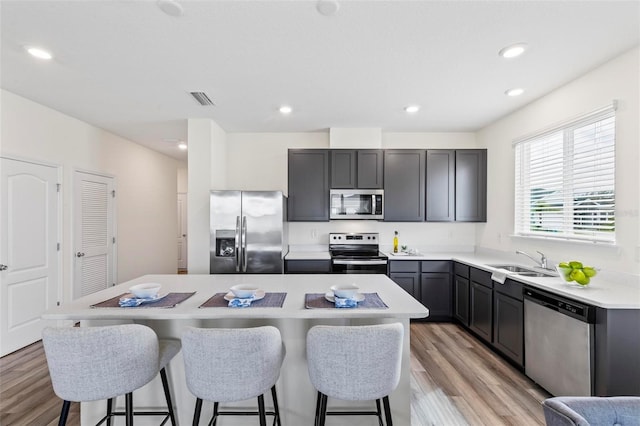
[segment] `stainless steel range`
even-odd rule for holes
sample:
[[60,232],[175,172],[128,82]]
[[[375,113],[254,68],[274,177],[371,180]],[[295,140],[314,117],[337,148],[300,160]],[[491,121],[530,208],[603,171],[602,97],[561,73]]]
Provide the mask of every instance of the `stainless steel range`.
[[386,274],[388,258],[379,251],[379,238],[378,233],[329,233],[329,251],[331,256],[332,266],[332,273],[353,274]]

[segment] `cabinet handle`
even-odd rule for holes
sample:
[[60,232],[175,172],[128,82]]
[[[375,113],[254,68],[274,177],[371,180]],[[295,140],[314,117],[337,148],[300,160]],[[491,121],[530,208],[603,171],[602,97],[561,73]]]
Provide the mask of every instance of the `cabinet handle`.
[[85,256],[85,253],[81,252],[77,252],[76,255],[76,257],[80,258],[81,257]]

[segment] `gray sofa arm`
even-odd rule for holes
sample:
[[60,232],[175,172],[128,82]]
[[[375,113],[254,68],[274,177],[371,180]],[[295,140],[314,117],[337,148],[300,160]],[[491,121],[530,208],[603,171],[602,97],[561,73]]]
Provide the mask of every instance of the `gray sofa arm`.
[[547,399],[543,403],[544,414],[547,426],[611,426],[615,425],[624,426],[640,426],[640,397],[555,397]]

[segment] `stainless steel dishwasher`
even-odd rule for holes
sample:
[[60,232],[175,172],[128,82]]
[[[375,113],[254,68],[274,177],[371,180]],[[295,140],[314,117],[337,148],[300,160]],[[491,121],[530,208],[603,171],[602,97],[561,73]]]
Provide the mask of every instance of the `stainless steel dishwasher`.
[[536,289],[526,287],[524,293],[525,374],[555,396],[591,396],[593,391],[593,365],[594,343],[593,337],[595,314],[595,307]]

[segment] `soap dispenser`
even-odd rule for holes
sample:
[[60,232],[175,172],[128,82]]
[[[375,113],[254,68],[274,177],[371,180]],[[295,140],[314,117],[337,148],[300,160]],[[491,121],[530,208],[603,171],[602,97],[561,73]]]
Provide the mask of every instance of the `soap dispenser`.
[[393,253],[398,253],[398,246],[399,242],[398,237],[398,231],[394,231],[393,246]]

